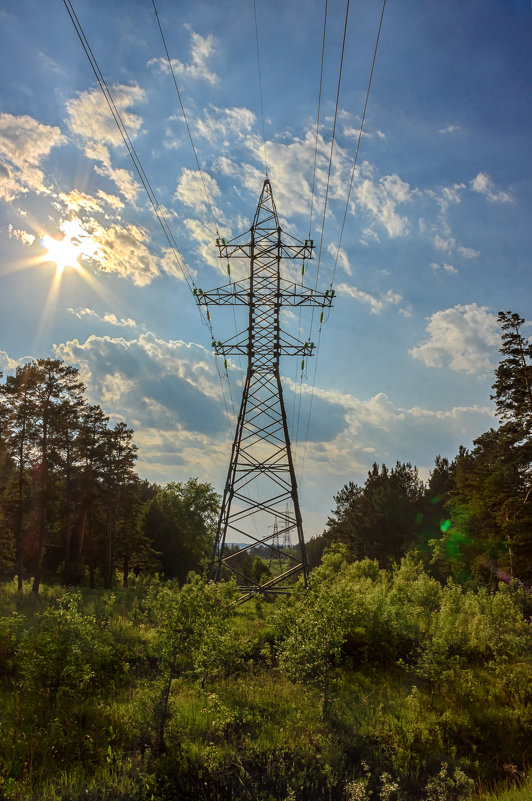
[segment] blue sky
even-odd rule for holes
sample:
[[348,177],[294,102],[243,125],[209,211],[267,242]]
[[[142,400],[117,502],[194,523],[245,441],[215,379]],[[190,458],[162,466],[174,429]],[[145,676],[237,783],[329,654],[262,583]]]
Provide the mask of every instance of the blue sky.
[[[351,3],[325,226],[321,232],[345,11],[344,2],[329,1],[319,135],[315,142],[324,6],[321,0],[256,0],[265,136],[263,144],[253,0],[211,2],[158,0],[157,6],[219,233],[227,238],[249,228],[262,187],[265,157],[282,226],[303,240],[309,231],[314,154],[318,166],[311,235],[322,249],[317,283],[325,290],[333,279],[337,302],[322,330],[316,370],[311,361],[302,377],[297,364],[285,361],[283,371],[307,537],[321,532],[337,491],[350,479],[362,483],[372,462],[412,461],[426,478],[437,453],[453,458],[458,448],[495,424],[490,392],[500,339],[496,319],[498,309],[511,309],[530,319],[532,228],[529,221],[532,195],[532,10],[529,0],[484,0],[433,2],[388,0],[365,124],[341,246],[337,251],[381,8],[376,0]],[[208,333],[159,227],[62,2],[0,3],[0,368],[6,374],[26,359],[54,355],[80,367],[91,400],[136,429],[139,473],[158,483],[198,476],[222,491],[235,424],[230,400],[238,408],[243,365],[230,361],[227,380],[219,380]],[[149,0],[74,0],[75,9],[191,275],[205,290],[226,282],[215,245],[216,233]],[[230,335],[235,322],[228,310],[212,309],[216,338]],[[293,335],[310,333],[310,321],[285,314],[284,325]],[[48,237],[76,249],[58,254]],[[316,262],[309,266],[308,283],[316,281]],[[56,264],[77,256],[77,267]]]

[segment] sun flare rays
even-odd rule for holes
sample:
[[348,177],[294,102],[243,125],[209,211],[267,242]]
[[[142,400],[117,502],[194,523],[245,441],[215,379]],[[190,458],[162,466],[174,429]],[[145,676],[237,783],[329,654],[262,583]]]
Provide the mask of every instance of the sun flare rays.
[[81,270],[80,258],[83,254],[79,243],[72,239],[66,234],[62,240],[58,240],[46,234],[41,239],[41,245],[46,251],[43,256],[43,260],[55,263],[57,274],[61,275],[66,267],[70,267],[77,270]]

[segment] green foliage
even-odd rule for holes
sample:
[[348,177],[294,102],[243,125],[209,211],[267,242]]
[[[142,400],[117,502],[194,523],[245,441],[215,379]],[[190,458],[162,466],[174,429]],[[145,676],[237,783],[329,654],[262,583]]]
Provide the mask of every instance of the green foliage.
[[358,559],[366,557],[377,560],[381,566],[389,566],[400,558],[418,540],[417,521],[423,494],[423,485],[418,476],[417,469],[409,463],[403,464],[399,462],[390,471],[384,464],[380,469],[376,463],[369,472],[363,489],[351,482],[342,489],[335,498],[337,506],[328,522],[324,537],[327,544],[341,542],[347,545],[353,558]]
[[441,769],[438,774],[429,780],[426,787],[426,801],[466,801],[471,798],[474,782],[459,768],[455,769],[452,775],[449,771],[447,763],[442,763]]
[[183,585],[140,576],[128,590],[59,592],[46,588],[40,597],[18,596],[14,585],[0,593],[0,787],[4,797],[19,801],[97,798],[166,801],[176,798],[263,799],[397,801],[466,801],[473,778],[487,784],[505,779],[504,765],[523,766],[532,760],[532,680],[529,624],[522,613],[526,593],[521,587],[501,585],[497,590],[472,590],[450,583],[444,587],[424,570],[421,558],[411,553],[391,571],[382,570],[375,561],[348,562],[345,547],[327,551],[308,592],[300,584],[291,597],[262,605],[260,618],[251,605],[235,606],[236,588],[229,583],[207,584],[195,574]]
[[182,584],[191,570],[199,571],[205,568],[213,546],[216,522],[219,508],[219,497],[209,484],[199,482],[195,477],[181,483],[171,483],[159,489],[155,496],[146,506],[144,520],[144,531],[150,538],[156,551],[160,552],[160,558],[165,578],[177,578]]

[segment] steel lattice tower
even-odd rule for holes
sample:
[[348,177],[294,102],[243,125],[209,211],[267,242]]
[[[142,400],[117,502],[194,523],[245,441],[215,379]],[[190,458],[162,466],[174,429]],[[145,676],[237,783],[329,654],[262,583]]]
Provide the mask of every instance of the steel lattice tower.
[[[307,583],[308,567],[293,459],[280,374],[280,356],[285,355],[296,356],[304,360],[313,353],[314,344],[309,341],[301,342],[282,330],[280,320],[281,308],[289,307],[330,307],[334,291],[321,293],[281,276],[282,261],[311,259],[314,245],[310,239],[302,242],[284,233],[280,227],[270,182],[266,178],[250,230],[228,242],[217,239],[221,259],[242,258],[249,260],[249,277],[206,292],[195,290],[198,303],[205,306],[246,306],[248,310],[248,327],[225,341],[212,341],[216,355],[226,357],[236,355],[247,356],[247,369],[211,565],[211,577],[215,582],[224,574],[236,576],[244,600],[256,593],[278,594],[288,591],[297,573],[302,572]],[[280,565],[278,574],[257,580],[243,567],[241,554],[254,548],[272,564]],[[297,533],[297,547],[288,549],[279,543],[288,541],[292,530]],[[227,553],[226,542],[243,542],[244,546],[237,552]]]

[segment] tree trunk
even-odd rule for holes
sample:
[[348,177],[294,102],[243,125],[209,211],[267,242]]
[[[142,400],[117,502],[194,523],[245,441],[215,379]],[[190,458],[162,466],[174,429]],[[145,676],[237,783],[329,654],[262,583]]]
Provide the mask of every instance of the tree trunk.
[[104,585],[106,589],[111,589],[113,584],[113,564],[114,560],[113,535],[113,523],[111,510],[108,510],[107,515],[107,548],[104,581]]
[[128,554],[124,554],[123,559],[123,584],[124,588],[128,588],[129,561],[129,557]]
[[46,523],[47,501],[48,479],[48,464],[47,460],[48,454],[47,448],[48,436],[48,422],[45,416],[43,422],[42,444],[41,451],[41,473],[39,507],[39,526],[37,547],[36,564],[32,592],[38,594],[42,578],[44,561],[44,556],[46,548]]

